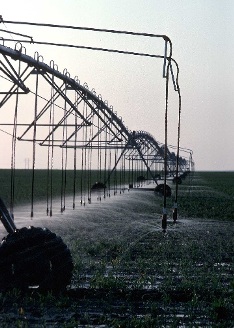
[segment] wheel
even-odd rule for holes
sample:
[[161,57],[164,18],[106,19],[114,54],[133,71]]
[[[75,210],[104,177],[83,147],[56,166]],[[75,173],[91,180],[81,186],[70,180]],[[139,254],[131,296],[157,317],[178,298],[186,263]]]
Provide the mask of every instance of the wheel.
[[73,264],[71,254],[69,250],[60,237],[56,236],[56,234],[47,229],[30,227],[20,229],[4,238],[0,247],[0,289],[8,289],[13,287],[22,288],[37,288],[41,290],[64,290],[70,282],[72,276]]
[[138,176],[137,178],[137,182],[144,182],[146,180],[144,176],[140,175],[142,176]]
[[91,188],[91,190],[96,190],[105,189],[106,187],[106,185],[104,183],[100,182],[96,182]]
[[175,183],[179,184],[182,184],[182,178],[180,177],[174,177],[173,180],[173,184],[177,184]]
[[[156,186],[154,190],[154,192],[162,196],[164,195],[164,184],[160,184]],[[170,197],[171,195],[171,189],[167,184],[165,187],[166,195],[166,197]]]

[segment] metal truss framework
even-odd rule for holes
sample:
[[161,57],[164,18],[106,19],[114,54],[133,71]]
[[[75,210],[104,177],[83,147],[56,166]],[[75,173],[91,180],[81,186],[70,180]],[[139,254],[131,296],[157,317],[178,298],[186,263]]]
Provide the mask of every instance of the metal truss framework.
[[[0,126],[10,130],[15,126],[15,137],[19,141],[30,141],[43,147],[59,147],[65,149],[92,149],[92,151],[119,149],[118,157],[115,162],[113,170],[117,167],[119,160],[123,157],[127,160],[142,161],[151,177],[157,184],[152,168],[154,163],[163,163],[166,154],[168,171],[174,173],[176,164],[176,155],[163,145],[156,141],[154,137],[145,131],[132,131],[127,128],[122,120],[107,102],[102,100],[101,95],[97,95],[94,89],[90,90],[87,84],[81,85],[77,77],[73,79],[67,71],[60,72],[52,59],[49,66],[43,62],[43,58],[36,52],[33,58],[25,54],[21,44],[16,44],[15,50],[0,44],[0,72],[4,82],[4,90],[1,86],[0,110],[1,117]],[[190,169],[190,159],[178,157],[179,171],[183,171]],[[7,112],[3,114],[5,107]],[[24,104],[20,105],[21,99]]]

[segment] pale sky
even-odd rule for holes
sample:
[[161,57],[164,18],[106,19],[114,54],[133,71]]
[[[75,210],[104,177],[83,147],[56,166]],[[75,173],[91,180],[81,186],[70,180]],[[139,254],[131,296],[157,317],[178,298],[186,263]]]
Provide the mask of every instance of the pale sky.
[[[1,4],[1,14],[4,20],[9,20],[59,24],[88,27],[133,31],[167,35],[173,42],[173,58],[178,62],[180,69],[179,79],[182,97],[181,138],[181,147],[193,149],[196,170],[234,170],[234,163],[234,59],[234,0],[91,0],[31,0],[17,1],[7,0]],[[78,75],[81,83],[87,82],[90,88],[95,88],[114,108],[131,130],[144,130],[150,133],[159,141],[164,142],[165,81],[162,77],[162,61],[157,59],[111,54],[79,49],[69,49],[31,45],[25,45],[30,56],[37,50],[48,64],[52,58],[62,72],[66,67],[72,77]],[[6,24],[0,27],[11,31],[15,31],[32,36],[37,41],[59,42],[98,47],[162,54],[163,44],[158,40],[129,36],[120,36],[101,33],[39,28]],[[176,94],[170,91],[168,120],[169,118],[169,143],[176,145],[178,102]]]

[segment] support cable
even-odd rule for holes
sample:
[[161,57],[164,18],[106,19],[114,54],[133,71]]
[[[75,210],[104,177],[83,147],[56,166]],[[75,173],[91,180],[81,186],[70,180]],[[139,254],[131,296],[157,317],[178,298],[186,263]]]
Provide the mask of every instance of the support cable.
[[169,74],[170,62],[168,62],[166,72],[166,90],[165,109],[165,133],[164,152],[164,184],[163,201],[163,205],[162,224],[162,228],[165,233],[167,226],[167,213],[166,204],[167,194],[166,190],[167,184],[166,185],[167,179],[166,180],[167,174],[167,162],[168,158],[167,151],[168,151],[167,147],[167,143],[168,123],[168,106],[169,86]]
[[[86,171],[85,173],[86,165],[86,148],[84,147],[82,147],[81,156],[81,170],[80,183],[81,197],[80,204],[85,206],[85,199],[84,188],[86,188]],[[87,126],[85,126],[82,131],[82,136],[83,140],[87,140]],[[84,118],[87,111],[86,102],[84,101],[83,108],[83,112],[82,114]],[[86,96],[87,98],[87,95]]]
[[[16,150],[17,130],[17,126],[18,110],[19,96],[18,89],[19,91],[19,87],[17,84],[16,94],[16,98],[14,116],[14,120],[13,127],[12,138],[11,145],[12,143],[11,160],[11,189],[10,208],[10,213],[13,219],[14,215],[14,211],[15,191],[15,168],[16,154]],[[18,72],[20,75],[20,61],[19,64]]]
[[[63,47],[80,49],[89,50],[99,51],[113,53],[123,54],[130,55],[147,57],[154,58],[164,59],[165,57],[166,56],[152,54],[148,53],[144,53],[131,51],[126,51],[122,50],[105,48],[99,47],[95,47],[79,45],[52,42],[40,41],[35,41],[34,39],[33,44],[52,46]],[[31,43],[30,41],[26,40],[10,39],[4,38],[4,41],[13,42],[27,43]],[[172,57],[168,56],[166,58],[167,60]]]
[[[75,115],[74,118],[75,129],[74,144],[75,148],[74,146],[73,163],[73,174],[74,172],[73,181],[73,209],[75,209],[76,192],[77,174],[77,115]],[[75,94],[75,102],[77,105],[78,107],[78,97],[76,92]]]
[[[98,184],[99,182],[101,183],[102,176],[101,167],[102,163],[101,156],[102,158],[101,146],[102,142],[100,133],[101,129],[101,125],[100,116],[98,118],[98,124],[97,122],[98,127],[98,131],[97,142],[98,147],[97,152],[98,152],[97,157],[98,165],[97,176],[97,180]],[[97,200],[101,201],[101,190],[98,190]]]
[[[62,148],[62,175],[61,194],[61,212],[65,211],[66,203],[66,193],[67,175],[67,146],[63,147]],[[67,107],[67,103],[65,100],[64,109],[64,115],[63,128],[62,137],[63,143],[64,145],[64,141],[67,140],[67,115],[66,117],[67,110],[66,105]]]
[[29,38],[31,43],[33,43],[33,37],[23,34],[11,31],[0,29],[0,32],[8,33],[8,34],[20,36],[27,38]]
[[35,96],[34,111],[34,115],[33,134],[33,150],[32,169],[32,179],[31,198],[31,218],[33,217],[34,213],[34,197],[35,179],[35,171],[36,153],[36,131],[37,127],[36,122],[37,113],[38,99],[37,94],[38,96],[39,77],[39,74],[37,71],[36,78],[36,87]]
[[[112,161],[112,153],[111,149],[109,149],[109,153],[108,166],[108,176],[105,181],[104,184],[108,183],[108,197],[110,197],[111,183],[110,179],[111,175]],[[110,126],[112,129],[113,113],[113,107],[112,110],[112,115],[110,117]],[[109,133],[108,135],[108,141],[109,145],[111,141],[111,137]]]
[[[54,157],[54,132],[52,132],[51,137],[51,152],[50,169],[50,213],[49,211],[50,216],[52,216],[53,200],[53,175]],[[54,125],[54,121],[55,109],[55,105],[53,101],[52,106],[52,128]]]
[[[91,195],[92,197],[91,189],[92,171],[92,158],[93,148],[93,144],[91,141],[91,144],[89,148],[88,149],[88,181],[87,179],[88,186],[88,202],[90,205],[92,200]],[[94,131],[94,127],[93,123],[94,119],[94,116],[92,116],[91,121],[91,125],[89,129],[89,140],[91,140],[93,139]]]
[[114,166],[115,164],[114,168],[115,166],[114,175],[114,195],[118,194],[117,193],[117,166],[119,161],[121,157],[118,158],[118,153],[117,155],[118,149],[115,149],[114,154],[114,164],[115,162]]
[[[172,43],[169,37],[165,35],[159,34],[141,32],[125,31],[121,30],[107,29],[95,28],[89,27],[85,27],[66,25],[56,24],[44,23],[26,22],[16,21],[4,20],[2,16],[0,16],[0,23],[9,24],[23,25],[27,25],[41,27],[61,28],[65,29],[69,29],[86,31],[97,32],[101,32],[115,34],[121,34],[125,35],[138,36],[154,38],[161,38],[165,41],[166,45],[168,42],[170,46],[170,58],[172,55]],[[36,41],[32,40],[30,42],[34,42]]]
[[[48,215],[52,216],[52,212],[53,194],[53,162],[54,144],[53,142],[54,136],[53,132],[51,135],[51,130],[54,125],[54,102],[50,101],[49,121],[49,137],[48,154],[47,163],[48,161],[47,172],[47,215]],[[53,99],[54,95],[54,90],[55,89],[51,88],[51,99]]]
[[[104,160],[104,182],[106,181],[107,173],[107,147],[105,147]],[[105,136],[105,143],[107,146],[108,140],[107,127],[108,121],[106,121]],[[106,197],[106,185],[104,185],[104,200]],[[107,116],[106,119],[107,120],[108,120]]]
[[[88,156],[88,150],[85,146],[84,153],[84,172],[85,184],[84,193],[85,191],[83,204],[85,207],[86,203],[86,199],[87,191],[89,188],[88,182],[89,183],[88,179],[89,172],[87,172]],[[87,140],[88,136],[88,127],[86,124],[85,129],[85,134],[84,132],[85,139],[83,140]],[[84,114],[85,117],[87,117],[88,109],[87,103],[85,103]]]
[[[178,111],[178,118],[177,137],[177,144],[176,163],[176,176],[175,174],[176,182],[175,198],[174,202],[173,219],[174,223],[175,222],[177,221],[178,211],[178,196],[179,176],[179,167],[180,147],[180,140],[181,120],[181,98],[180,87],[178,81],[179,69],[178,65],[176,61],[172,61],[176,64],[177,70],[176,89],[176,90],[178,93],[179,102]],[[171,68],[172,70],[172,65]]]

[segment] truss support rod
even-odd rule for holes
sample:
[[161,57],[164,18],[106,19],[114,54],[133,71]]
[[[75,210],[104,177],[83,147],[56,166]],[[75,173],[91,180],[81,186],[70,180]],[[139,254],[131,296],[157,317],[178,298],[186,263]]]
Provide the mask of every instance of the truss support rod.
[[[10,89],[8,92],[3,92],[1,93],[6,95],[5,96],[2,100],[0,104],[0,107],[2,107],[10,98],[13,94],[26,94],[30,92],[30,90],[24,85],[23,81],[25,81],[30,74],[30,73],[22,80],[21,78],[26,71],[28,70],[29,66],[27,66],[20,76],[16,71],[15,73],[15,71],[8,59],[5,55],[3,55],[5,59],[9,65],[12,69],[13,73],[17,76],[15,77],[9,70],[2,62],[3,61],[0,62],[6,71],[4,71],[1,67],[0,69],[14,84]],[[24,91],[22,92],[18,92],[18,88],[20,88]],[[17,79],[18,77],[18,81]]]
[[150,169],[150,168],[147,163],[139,148],[137,148],[137,150],[141,158],[141,159],[144,163],[146,167],[148,172],[156,184],[157,185],[158,185],[157,181]]
[[137,150],[141,159],[145,165],[147,169],[147,171],[150,175],[156,184],[158,184],[157,181],[154,176],[150,169],[150,168],[147,163],[137,144],[134,138],[135,134],[135,131],[134,131],[131,137],[126,144],[117,161],[115,165],[109,174],[107,180],[106,178],[105,184],[107,183],[112,173],[113,173],[117,166],[121,158],[128,147],[128,145],[133,143]]
[[[47,101],[47,103],[37,115],[35,119],[37,121],[43,116],[50,106],[59,96],[58,92],[56,92],[51,99]],[[18,136],[18,140],[23,140],[24,135],[34,126],[35,122],[33,121],[28,125],[27,125],[28,127],[23,133],[19,138]],[[64,82],[61,86],[61,89],[64,84]]]
[[71,101],[57,85],[52,81],[48,74],[43,74],[42,72],[42,75],[45,79],[60,95],[69,105],[82,120],[88,125],[90,124],[86,119],[77,109]]
[[[77,134],[82,127],[87,126],[87,125],[83,123],[81,124],[74,125],[75,129],[74,130],[72,134],[71,132],[71,135],[63,142],[62,147],[67,147],[67,143],[70,141],[73,136],[75,136],[75,139],[77,135]],[[91,112],[87,117],[86,115],[86,119],[91,122],[91,120],[95,113],[93,112]],[[78,104],[80,104],[81,101],[80,100]],[[75,145],[74,149],[77,148]],[[76,139],[76,144],[78,142]],[[82,101],[82,98],[81,99]]]
[[[63,124],[63,127],[67,127],[69,126],[66,122],[66,120],[72,113],[73,108],[69,108],[71,109],[65,110],[66,112],[61,120],[56,124],[54,126],[51,132],[49,133],[41,144],[42,145],[46,142],[55,131]],[[80,100],[78,99],[74,104],[74,106],[79,104],[82,100]],[[81,126],[79,127],[86,126],[87,124],[83,123],[78,125]],[[70,125],[73,126],[75,125]],[[65,142],[64,143],[65,145]]]
[[116,168],[119,162],[126,150],[129,144],[130,140],[126,143],[126,144],[120,155],[111,171],[109,172],[108,176],[105,181],[104,184],[106,185],[110,178],[112,174]]
[[133,131],[132,136],[130,140],[133,141],[134,145],[136,148],[138,152],[141,159],[145,165],[147,169],[147,171],[150,175],[156,184],[158,185],[157,181],[154,176],[150,169],[150,168],[147,163],[147,162],[144,157],[142,153],[139,148],[139,147],[136,142],[135,137],[136,134],[135,131]]
[[[107,126],[105,121],[98,112],[99,110],[106,116],[107,116],[104,112],[105,109],[108,110],[108,107],[106,106],[104,107],[100,106],[100,103],[95,103],[97,102],[93,100],[97,107],[95,108],[90,103],[83,95],[83,99],[90,108],[97,116],[102,122],[103,124]],[[118,132],[122,133],[120,126],[118,126],[117,117],[117,116],[114,117],[112,113],[109,113],[110,117],[109,116],[109,121],[111,121],[113,126],[115,127]],[[111,131],[115,138],[119,139],[116,133],[109,127],[107,128]],[[113,117],[115,118],[116,122],[114,122]],[[82,98],[82,95],[81,96]]]
[[[26,87],[21,79],[22,74],[20,77],[8,59],[5,55],[3,55],[6,61],[14,74],[13,76],[1,60],[1,62],[2,66],[4,67],[6,71],[5,72],[2,70],[13,82],[17,85],[26,93],[30,92],[28,91],[30,90]],[[24,74],[24,73],[25,72],[21,73]]]
[[8,233],[13,233],[17,229],[14,223],[13,218],[8,211],[6,206],[2,199],[0,197],[0,219],[3,224],[5,228]]

